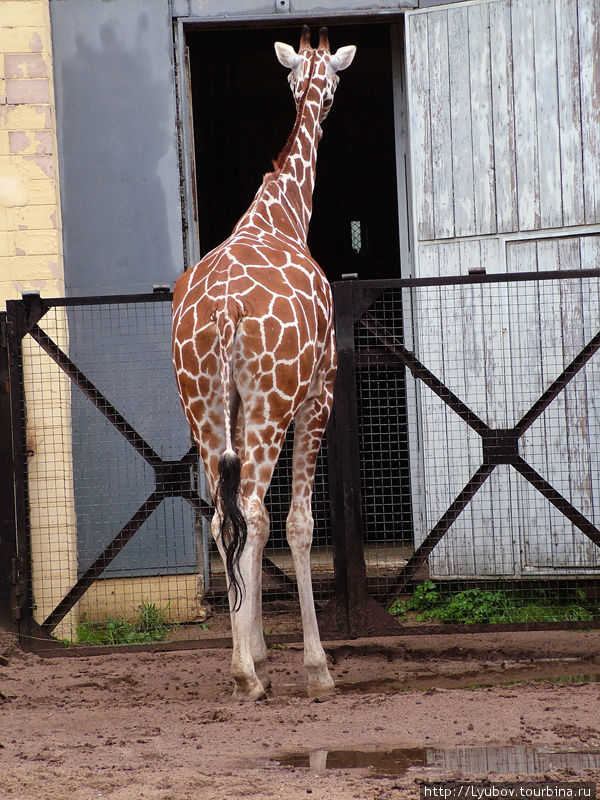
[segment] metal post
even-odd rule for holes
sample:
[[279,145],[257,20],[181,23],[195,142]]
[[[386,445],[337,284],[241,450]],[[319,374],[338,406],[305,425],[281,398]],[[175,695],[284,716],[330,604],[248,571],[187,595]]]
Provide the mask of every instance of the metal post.
[[0,624],[3,628],[16,632],[17,628],[13,615],[13,589],[12,585],[13,569],[17,557],[15,497],[13,479],[12,433],[10,407],[10,386],[9,381],[6,321],[6,312],[1,312],[0,317]]
[[7,341],[8,369],[10,390],[11,426],[13,465],[12,476],[14,483],[15,523],[15,536],[16,552],[11,564],[11,591],[12,619],[17,623],[22,646],[26,646],[33,627],[32,599],[30,573],[29,521],[27,495],[27,459],[26,436],[24,413],[24,391],[21,365],[22,359],[22,343],[27,327],[27,310],[23,301],[7,301]]
[[397,623],[368,593],[363,541],[359,427],[356,385],[356,373],[354,339],[354,324],[357,300],[356,291],[357,283],[351,280],[333,285],[338,359],[338,367],[333,409],[327,433],[332,535],[333,542],[335,595],[319,616],[320,635],[352,638],[387,633],[397,629]]

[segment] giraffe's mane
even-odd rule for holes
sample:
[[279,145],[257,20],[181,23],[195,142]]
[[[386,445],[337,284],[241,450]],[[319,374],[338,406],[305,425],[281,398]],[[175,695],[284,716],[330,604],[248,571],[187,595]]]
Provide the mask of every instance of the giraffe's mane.
[[316,66],[316,61],[313,54],[306,87],[299,102],[295,122],[293,127],[283,148],[275,160],[273,158],[273,164],[274,172],[270,174],[274,177],[280,173],[291,151],[294,142],[300,128],[302,116]]

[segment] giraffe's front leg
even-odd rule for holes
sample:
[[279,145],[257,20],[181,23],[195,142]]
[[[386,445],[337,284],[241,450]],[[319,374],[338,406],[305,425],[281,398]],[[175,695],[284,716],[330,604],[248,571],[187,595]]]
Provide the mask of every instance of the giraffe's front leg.
[[329,415],[330,396],[323,387],[321,396],[308,398],[296,417],[294,440],[292,502],[286,525],[286,533],[293,558],[301,609],[304,639],[304,663],[308,673],[308,692],[310,696],[322,695],[335,688],[327,664],[326,655],[320,641],[313,594],[310,564],[310,553],[314,525],[311,507],[311,500],[317,457],[323,432]]
[[304,639],[304,662],[308,675],[308,696],[317,696],[330,691],[335,686],[327,665],[326,655],[320,640],[313,596],[310,563],[310,551],[313,527],[313,520],[310,508],[310,497],[307,503],[294,499],[287,520],[286,532],[293,558],[301,609]]

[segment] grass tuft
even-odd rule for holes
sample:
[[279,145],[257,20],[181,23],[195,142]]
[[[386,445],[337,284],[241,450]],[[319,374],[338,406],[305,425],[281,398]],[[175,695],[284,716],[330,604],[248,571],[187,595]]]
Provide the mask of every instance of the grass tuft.
[[168,604],[164,609],[153,603],[143,602],[136,608],[137,616],[134,622],[126,622],[109,617],[102,623],[93,623],[83,619],[78,624],[76,632],[76,642],[82,644],[103,645],[130,644],[163,641],[167,633],[173,626],[168,617]]
[[600,606],[587,601],[582,590],[574,589],[562,594],[543,589],[523,591],[498,590],[494,591],[475,588],[453,593],[442,590],[432,581],[428,580],[416,588],[411,598],[404,600],[397,599],[390,608],[390,613],[403,621],[411,616],[420,622],[431,621],[460,624],[493,623],[592,621],[600,618]]

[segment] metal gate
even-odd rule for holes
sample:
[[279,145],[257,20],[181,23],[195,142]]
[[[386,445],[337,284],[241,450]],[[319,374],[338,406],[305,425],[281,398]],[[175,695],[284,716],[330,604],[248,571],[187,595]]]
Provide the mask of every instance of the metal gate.
[[[600,387],[600,269],[544,273],[369,282],[349,281],[334,285],[339,364],[335,406],[318,466],[313,506],[315,521],[313,573],[323,636],[355,636],[399,632],[420,621],[414,613],[397,620],[386,610],[398,596],[409,601],[419,585],[455,595],[466,589],[514,591],[568,600],[575,591],[586,616],[562,624],[596,625],[600,568],[600,420],[594,399]],[[224,603],[224,577],[203,523],[211,514],[175,390],[170,361],[170,293],[159,291],[149,295],[45,300],[33,294],[7,304],[5,357],[10,396],[1,397],[0,410],[11,417],[13,471],[1,488],[8,509],[15,497],[15,522],[8,513],[3,518],[2,551],[11,570],[0,601],[18,623],[24,641],[48,633],[75,640],[78,620],[130,615],[139,602],[154,601],[181,623],[201,622],[207,600],[214,606]],[[287,613],[300,630],[296,588],[283,533],[289,498],[290,442],[288,438],[268,496],[272,531],[264,562],[266,614]]]
[[[340,427],[338,463],[344,463],[343,488],[331,497],[339,512],[334,515],[333,541],[348,584],[339,575],[337,605],[348,615],[334,626],[356,636],[389,629],[378,616],[370,620],[371,597],[375,596],[385,609],[398,597],[408,598],[425,581],[449,597],[470,590],[491,592],[493,602],[516,596],[520,603],[570,604],[573,625],[580,615],[593,625],[600,617],[599,599],[600,555],[600,420],[596,400],[600,386],[600,324],[599,269],[503,275],[478,274],[458,277],[349,282],[335,286],[339,379],[333,427]],[[428,613],[412,616],[424,622]]]

